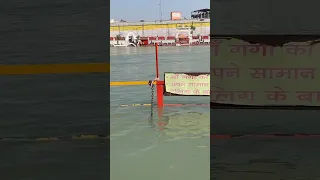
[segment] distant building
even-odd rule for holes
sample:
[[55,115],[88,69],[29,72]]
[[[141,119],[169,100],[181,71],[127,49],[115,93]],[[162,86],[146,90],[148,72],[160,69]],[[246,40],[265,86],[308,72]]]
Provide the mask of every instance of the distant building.
[[170,15],[170,19],[173,20],[181,20],[182,15],[181,12],[171,12]]
[[191,13],[191,19],[210,19],[210,9],[199,9],[201,10],[196,10],[192,12]]
[[113,20],[115,19],[110,19],[110,24],[120,22],[118,21]]

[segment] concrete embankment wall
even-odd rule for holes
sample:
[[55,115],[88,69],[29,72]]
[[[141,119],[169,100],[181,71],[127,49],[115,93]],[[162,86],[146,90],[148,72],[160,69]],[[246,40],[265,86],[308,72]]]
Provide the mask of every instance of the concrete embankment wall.
[[178,29],[176,28],[183,27],[187,27],[194,26],[195,28],[194,35],[209,35],[210,33],[210,19],[206,19],[202,21],[198,20],[190,20],[168,21],[164,21],[160,22],[160,21],[147,22],[127,23],[128,22],[114,23],[110,24],[110,35],[111,37],[115,37],[118,35],[125,37],[129,32],[133,32],[136,35],[138,35],[142,37],[151,36],[174,36],[178,33]]

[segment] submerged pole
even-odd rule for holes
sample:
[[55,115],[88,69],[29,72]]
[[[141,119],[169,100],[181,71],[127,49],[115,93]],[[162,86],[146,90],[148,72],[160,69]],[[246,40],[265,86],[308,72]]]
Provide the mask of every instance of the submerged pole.
[[157,102],[159,109],[161,106],[162,108],[164,104],[163,99],[163,85],[164,85],[163,81],[160,81],[159,76],[159,66],[158,49],[158,43],[155,44],[156,61],[156,81],[157,97]]
[[158,50],[158,43],[155,44],[156,62],[156,87],[157,93],[158,115],[158,125],[160,130],[163,130],[164,126],[163,128],[162,122],[163,110],[164,104],[163,99],[164,81],[161,81],[159,77],[159,67]]

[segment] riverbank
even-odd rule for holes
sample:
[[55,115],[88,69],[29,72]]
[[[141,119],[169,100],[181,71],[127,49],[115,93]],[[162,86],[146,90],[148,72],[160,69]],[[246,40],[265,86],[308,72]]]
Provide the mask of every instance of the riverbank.
[[110,29],[110,46],[128,46],[134,44],[134,46],[152,46],[156,43],[162,46],[173,46],[206,45],[210,45],[210,19],[193,19],[191,20],[172,20],[168,21],[140,22],[136,22],[132,23],[124,22],[112,23]]
[[138,36],[144,37],[153,36],[175,36],[176,33],[177,35],[178,30],[182,28],[193,27],[195,28],[193,33],[196,35],[209,35],[210,33],[210,19],[202,19],[204,20],[196,19],[192,19],[188,20],[173,20],[167,21],[137,22],[125,22],[111,23],[110,26],[110,35],[111,37],[115,37],[118,35],[125,37],[130,31]]
[[[204,36],[186,36],[182,38],[177,37],[173,36],[168,36],[148,37],[139,37],[138,44],[134,46],[153,46],[157,43],[160,46],[182,46],[201,45],[209,45],[210,43],[210,37],[211,36],[208,35]],[[133,43],[128,42],[128,38],[124,37],[110,37],[110,46],[128,46]]]

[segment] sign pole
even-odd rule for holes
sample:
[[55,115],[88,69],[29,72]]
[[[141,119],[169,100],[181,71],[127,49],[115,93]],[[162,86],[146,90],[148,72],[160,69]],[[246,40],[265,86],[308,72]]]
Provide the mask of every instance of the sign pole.
[[160,130],[163,130],[164,126],[162,123],[163,110],[164,104],[163,99],[164,81],[160,81],[159,74],[159,67],[158,50],[158,43],[155,44],[156,62],[156,87],[157,93],[158,115],[158,125]]
[[156,82],[157,96],[157,102],[159,109],[161,106],[162,108],[164,104],[163,101],[163,88],[164,82],[162,81],[160,81],[159,76],[159,67],[158,50],[158,43],[155,44],[156,61],[156,80],[157,78]]

